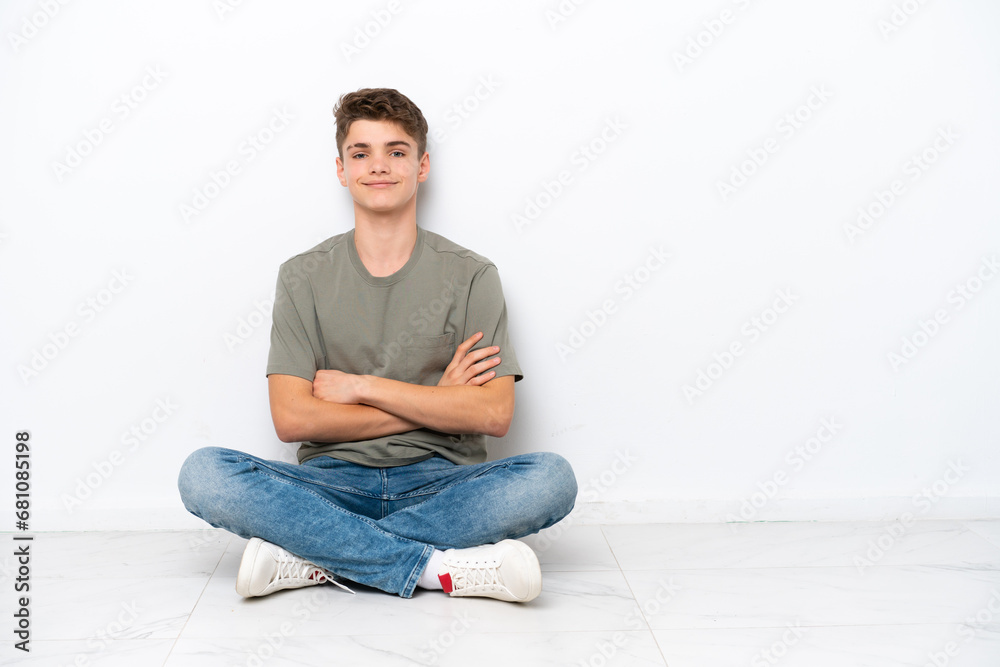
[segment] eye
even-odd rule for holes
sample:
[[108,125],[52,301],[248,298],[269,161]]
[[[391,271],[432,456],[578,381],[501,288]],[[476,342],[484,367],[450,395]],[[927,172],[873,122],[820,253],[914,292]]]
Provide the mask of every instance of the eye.
[[367,154],[358,152],[352,155],[352,158],[357,159],[365,157],[367,157]]
[[396,150],[391,153],[391,155],[399,157],[404,157],[405,153],[404,152],[400,150]]

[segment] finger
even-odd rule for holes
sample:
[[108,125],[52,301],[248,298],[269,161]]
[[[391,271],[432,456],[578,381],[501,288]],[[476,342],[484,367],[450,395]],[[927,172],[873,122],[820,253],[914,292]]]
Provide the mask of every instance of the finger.
[[469,352],[464,359],[470,364],[472,364],[499,353],[500,349],[498,346],[492,346]]
[[479,342],[479,339],[483,337],[483,331],[478,331],[467,338],[457,347],[464,352],[468,352],[472,347],[474,345]]
[[451,366],[456,371],[463,375],[467,373],[469,368],[475,363],[480,361],[499,352],[499,348],[496,346],[473,351],[468,353],[460,360],[453,361]]
[[458,346],[457,351],[462,353],[463,355],[469,351],[476,342],[478,342],[483,336],[483,332],[477,332],[464,341]]
[[461,343],[457,348],[449,365],[449,367],[458,365],[464,358],[469,349],[483,336],[482,332],[477,332]]
[[466,384],[473,386],[480,386],[491,380],[495,377],[495,371],[490,371],[490,372],[475,376],[469,380]]
[[501,357],[494,357],[486,360],[469,367],[469,372],[473,375],[477,376],[492,368],[493,368],[501,363]]

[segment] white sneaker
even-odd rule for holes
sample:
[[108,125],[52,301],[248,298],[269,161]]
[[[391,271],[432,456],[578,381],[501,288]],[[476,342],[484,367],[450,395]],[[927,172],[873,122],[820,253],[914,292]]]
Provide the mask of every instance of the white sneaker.
[[243,554],[236,582],[236,591],[243,597],[263,596],[282,589],[306,587],[329,582],[352,593],[348,588],[336,582],[333,574],[308,561],[295,555],[276,545],[255,537],[250,539]]
[[527,602],[537,597],[541,591],[541,574],[538,560],[534,552],[524,543],[514,540],[505,540],[495,544],[463,549],[450,549],[445,551],[439,578],[445,591],[452,596],[480,596],[515,602]]

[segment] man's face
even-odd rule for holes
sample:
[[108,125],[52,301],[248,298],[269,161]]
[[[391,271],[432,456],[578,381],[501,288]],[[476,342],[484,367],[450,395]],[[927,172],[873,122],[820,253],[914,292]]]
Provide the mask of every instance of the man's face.
[[343,158],[337,157],[337,175],[342,185],[348,187],[356,206],[378,213],[387,213],[414,206],[418,183],[425,181],[429,171],[429,159],[426,153],[418,157],[416,141],[402,130],[398,124],[388,121],[357,120],[352,123],[344,143]]

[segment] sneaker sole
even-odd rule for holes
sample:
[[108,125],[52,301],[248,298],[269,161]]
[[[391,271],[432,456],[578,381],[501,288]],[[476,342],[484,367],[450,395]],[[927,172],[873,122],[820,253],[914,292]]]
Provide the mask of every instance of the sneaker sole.
[[256,559],[261,547],[264,542],[261,538],[253,537],[248,543],[243,554],[238,572],[236,584],[236,592],[243,597],[247,598],[255,596],[250,592],[251,579]]

